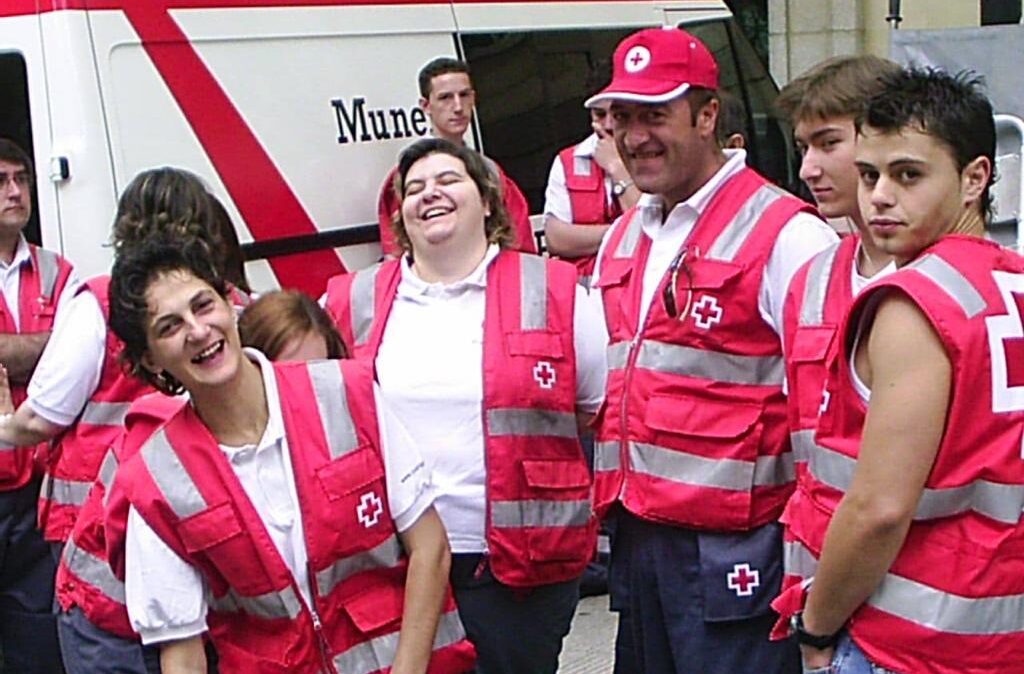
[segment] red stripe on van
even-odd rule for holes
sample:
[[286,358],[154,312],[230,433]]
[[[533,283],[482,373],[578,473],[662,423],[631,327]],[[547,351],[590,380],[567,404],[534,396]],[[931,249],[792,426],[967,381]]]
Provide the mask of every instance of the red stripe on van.
[[[317,228],[273,161],[162,3],[135,1],[124,2],[124,12],[142,40],[143,45],[209,157],[255,239],[261,241],[282,237],[317,233]],[[344,265],[332,249],[272,258],[268,260],[281,286],[298,288],[315,297],[322,294],[330,277],[345,271]]]

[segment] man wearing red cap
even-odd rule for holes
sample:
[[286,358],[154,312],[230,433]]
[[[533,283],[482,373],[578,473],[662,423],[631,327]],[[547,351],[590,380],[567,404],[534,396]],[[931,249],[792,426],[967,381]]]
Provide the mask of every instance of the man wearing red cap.
[[837,238],[810,206],[771,184],[745,165],[745,151],[722,151],[716,138],[718,67],[705,45],[683,30],[647,29],[627,37],[615,50],[613,81],[585,104],[610,101],[617,149],[644,197],[609,230],[598,255],[595,286],[601,291],[609,335],[607,398],[598,422],[595,458],[595,507],[618,518],[611,568],[612,607],[630,612],[637,672],[799,672],[799,658],[792,642],[768,643],[773,617],[769,605],[783,577],[781,529],[776,521],[793,487],[794,469],[787,435],[780,316],[789,281],[800,266]]

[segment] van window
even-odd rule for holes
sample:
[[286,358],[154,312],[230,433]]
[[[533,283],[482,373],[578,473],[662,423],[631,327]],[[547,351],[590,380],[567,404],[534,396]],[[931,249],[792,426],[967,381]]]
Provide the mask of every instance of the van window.
[[[0,98],[0,136],[12,140],[25,150],[30,157],[34,157],[25,60],[20,52],[0,51],[0,90],[3,94]],[[38,214],[37,192],[33,189],[32,216],[24,231],[26,238],[37,245],[41,242]],[[41,168],[35,167],[37,184]]]

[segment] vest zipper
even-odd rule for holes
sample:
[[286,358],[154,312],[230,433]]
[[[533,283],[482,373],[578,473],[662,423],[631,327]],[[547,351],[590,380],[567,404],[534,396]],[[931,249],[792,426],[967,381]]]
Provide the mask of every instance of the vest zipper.
[[331,662],[329,652],[329,646],[323,633],[323,626],[318,612],[316,606],[316,593],[312,579],[315,578],[311,564],[307,563],[307,573],[310,580],[310,604],[308,608],[310,613],[318,648],[320,654],[323,670],[327,674],[336,674],[336,670]]

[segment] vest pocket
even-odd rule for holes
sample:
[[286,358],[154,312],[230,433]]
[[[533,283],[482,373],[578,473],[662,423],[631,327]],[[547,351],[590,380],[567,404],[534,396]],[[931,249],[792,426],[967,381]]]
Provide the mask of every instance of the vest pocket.
[[177,530],[187,551],[191,553],[206,550],[243,533],[241,524],[231,503],[225,502],[202,511],[178,523]]
[[564,351],[560,333],[546,330],[529,330],[531,331],[513,332],[505,334],[506,347],[510,355],[517,356],[535,356],[561,360],[564,356]]
[[373,586],[369,589],[347,599],[343,603],[344,609],[358,630],[366,635],[390,625],[395,625],[396,629],[401,619],[404,601],[404,584],[383,582]]
[[382,481],[384,477],[384,470],[380,457],[372,447],[367,446],[355,450],[316,469],[317,480],[330,501],[337,501],[371,484]]
[[[835,326],[817,326],[798,328],[794,335],[790,358],[793,364],[790,373],[793,381],[789,382],[791,394],[796,395],[798,404],[801,422],[805,424],[814,424],[818,417],[829,358],[836,332]],[[817,385],[821,390],[810,397],[804,394],[803,387]]]
[[521,464],[525,481],[531,491],[589,489],[591,482],[590,472],[582,460],[523,460]]
[[[761,404],[708,399],[696,401],[687,396],[656,396],[650,397],[645,412],[645,424],[659,434],[693,436],[719,442],[722,450],[728,450],[728,446],[749,433],[759,420],[762,412]],[[714,458],[735,458],[753,460],[755,453],[745,457],[739,454],[745,454],[738,445],[734,451],[721,454],[714,452]]]

